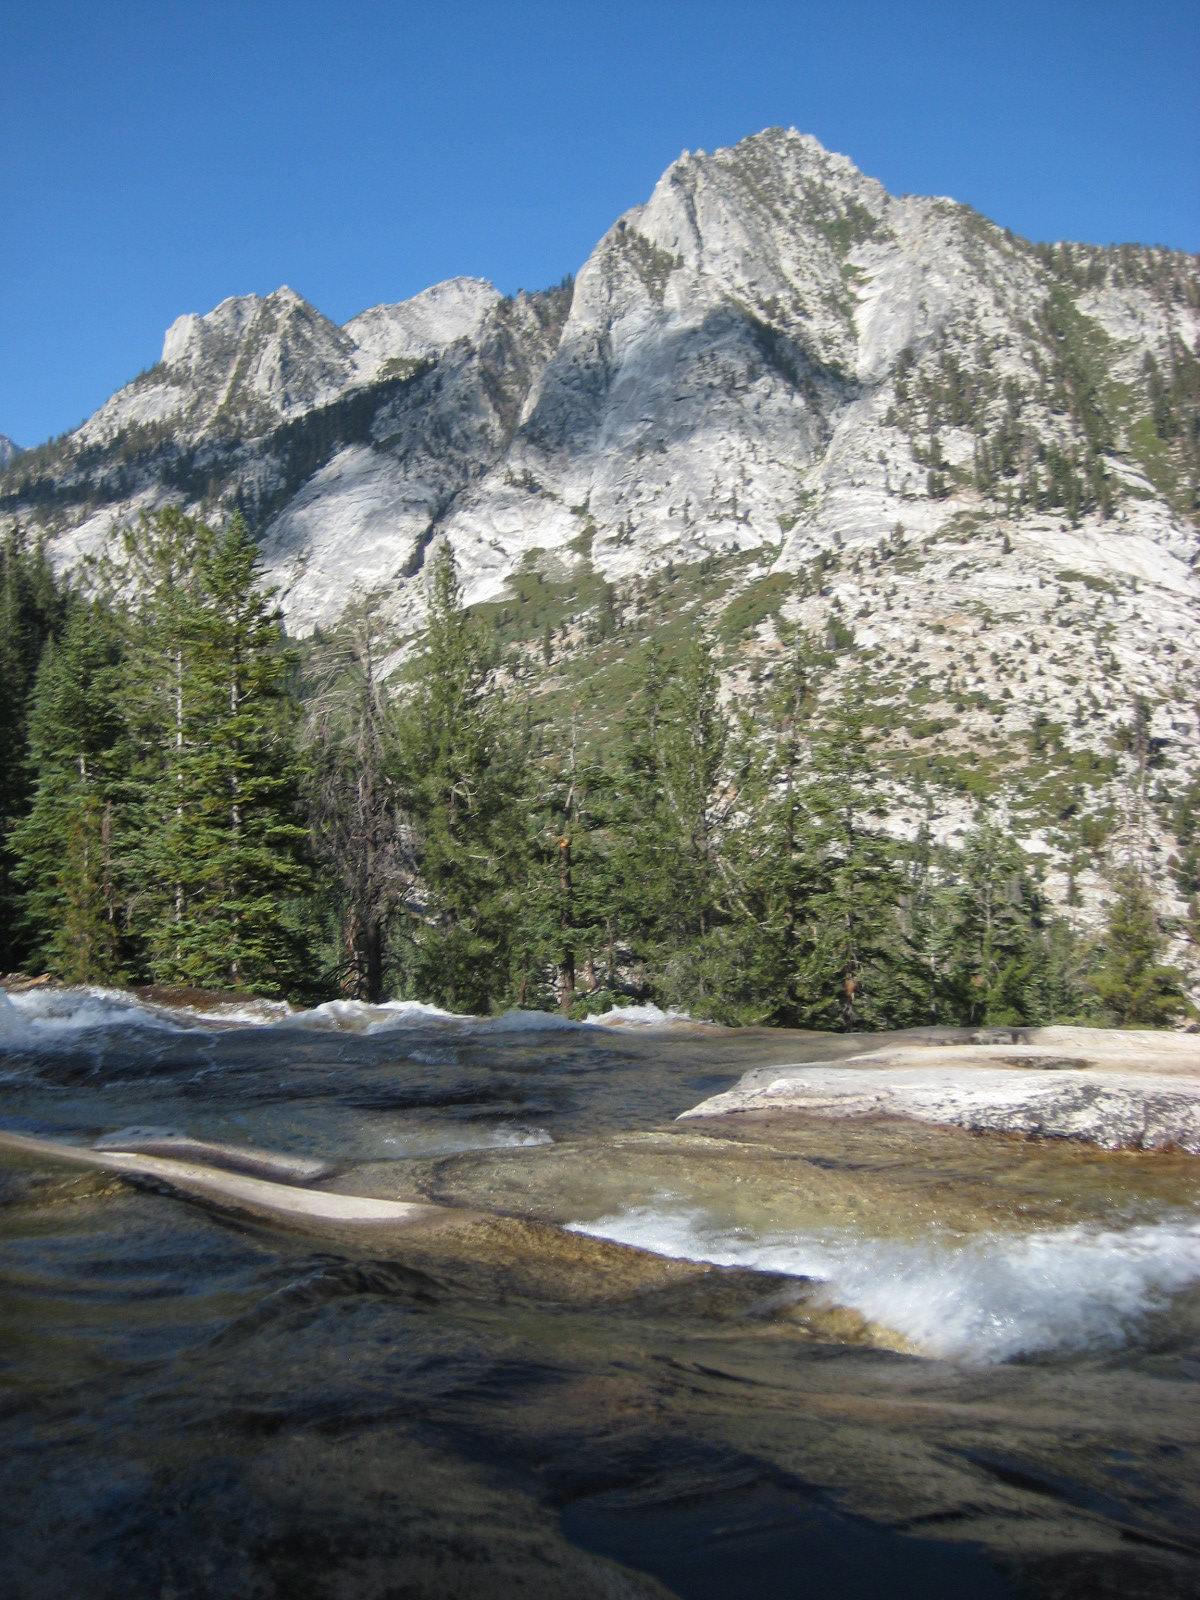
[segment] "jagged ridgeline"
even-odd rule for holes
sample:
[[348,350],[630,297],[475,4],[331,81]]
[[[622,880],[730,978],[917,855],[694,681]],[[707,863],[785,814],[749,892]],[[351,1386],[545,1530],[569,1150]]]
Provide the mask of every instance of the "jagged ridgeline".
[[[689,645],[706,635],[726,716],[746,719],[745,741],[727,739],[713,777],[715,854],[728,870],[744,789],[734,763],[781,747],[780,696],[803,638],[808,655],[803,768],[850,708],[864,738],[875,837],[900,841],[952,877],[984,826],[1017,847],[1006,904],[1037,902],[1085,940],[1099,929],[1127,867],[1149,888],[1174,961],[1195,968],[1200,712],[1194,641],[1200,631],[1200,260],[1160,248],[1029,244],[951,200],[894,196],[807,136],[771,129],[729,150],[684,155],[603,238],[572,283],[507,300],[479,280],[454,280],[336,327],[289,290],[231,301],[170,328],[161,359],[72,434],[11,459],[0,477],[0,511],[31,551],[40,536],[59,572],[72,570],[141,512],[174,504],[214,525],[240,510],[315,684],[322,659],[359,658],[364,607],[375,615],[372,676],[420,677],[403,653],[426,625],[430,552],[445,540],[472,613],[499,651],[489,682],[522,710],[524,734],[585,761],[623,760],[657,674],[669,704]],[[580,970],[608,971],[599,949],[580,948]]]

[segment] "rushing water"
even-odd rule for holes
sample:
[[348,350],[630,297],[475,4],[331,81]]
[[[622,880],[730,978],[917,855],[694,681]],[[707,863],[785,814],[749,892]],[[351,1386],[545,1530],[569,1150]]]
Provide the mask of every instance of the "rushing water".
[[172,1136],[309,1160],[296,1175],[314,1191],[437,1202],[452,1209],[445,1227],[365,1228],[253,1218],[33,1150],[0,1149],[0,1591],[17,1596],[538,1596],[1179,1595],[1200,1592],[1200,1158],[1009,1138],[885,1117],[675,1122],[677,1115],[758,1065],[848,1057],[854,1041],[671,1025],[576,1028],[549,1018],[453,1019],[417,1006],[188,1010],[95,993],[0,994],[0,1129],[72,1144],[171,1148]]

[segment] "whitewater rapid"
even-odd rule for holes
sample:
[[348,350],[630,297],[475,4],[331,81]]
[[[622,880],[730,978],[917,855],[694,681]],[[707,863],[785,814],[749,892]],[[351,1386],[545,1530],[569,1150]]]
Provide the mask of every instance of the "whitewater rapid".
[[570,1226],[571,1230],[677,1259],[755,1270],[818,1283],[824,1303],[852,1308],[881,1330],[896,1332],[914,1353],[986,1366],[1024,1356],[1117,1348],[1166,1308],[1172,1296],[1200,1283],[1200,1219],[1183,1214],[1123,1229],[1077,1226],[1023,1234],[997,1233],[951,1238],[933,1232],[918,1240],[866,1237],[846,1231],[773,1233],[728,1226],[722,1219],[664,1200]]
[[685,1012],[664,1011],[652,1004],[621,1006],[576,1022],[557,1013],[515,1009],[487,1017],[458,1013],[416,1000],[394,1000],[371,1003],[353,1000],[327,1001],[310,1008],[294,1008],[285,1002],[251,998],[212,1002],[201,1006],[156,1003],[125,991],[101,986],[63,988],[47,985],[8,992],[0,987],[0,1049],[52,1047],[56,1040],[73,1040],[86,1033],[130,1028],[168,1033],[221,1032],[236,1028],[319,1030],[360,1034],[440,1025],[474,1035],[570,1032],[592,1026],[666,1027],[690,1020]]

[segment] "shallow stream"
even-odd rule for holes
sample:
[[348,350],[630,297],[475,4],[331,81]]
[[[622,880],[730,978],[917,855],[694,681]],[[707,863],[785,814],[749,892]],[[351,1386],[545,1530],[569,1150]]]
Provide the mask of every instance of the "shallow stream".
[[42,991],[0,999],[0,1130],[75,1144],[191,1139],[322,1162],[311,1188],[452,1207],[437,1229],[274,1224],[41,1154],[0,1148],[0,1587],[14,1596],[737,1596],[1170,1596],[1200,1593],[1200,1158],[972,1133],[896,1117],[674,1120],[754,1066],[845,1060],[854,1040],[674,1025],[572,1026],[548,1018],[450,1019],[419,1007],[184,1010],[105,995]]

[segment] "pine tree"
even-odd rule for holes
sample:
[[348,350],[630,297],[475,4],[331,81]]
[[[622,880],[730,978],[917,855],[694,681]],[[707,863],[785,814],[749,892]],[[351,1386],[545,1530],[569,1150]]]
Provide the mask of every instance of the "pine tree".
[[721,778],[729,735],[729,721],[719,702],[720,679],[709,643],[697,633],[668,682],[658,734],[658,760],[664,798],[665,846],[669,855],[673,889],[671,903],[676,944],[705,939],[720,915],[721,897],[718,860],[719,830],[725,807]]
[[798,992],[803,996],[801,1009],[803,1025],[846,1029],[893,1026],[903,1018],[911,961],[898,911],[906,887],[895,845],[870,824],[886,815],[887,808],[878,792],[859,705],[865,697],[853,682],[814,754],[815,778],[809,792],[817,880],[808,899],[799,957]]
[[1100,970],[1091,978],[1091,986],[1100,999],[1110,1020],[1120,1027],[1154,1027],[1167,1025],[1185,1009],[1178,971],[1161,963],[1164,942],[1149,893],[1141,876],[1133,865],[1126,865],[1117,875],[1115,897],[1109,909]]
[[27,925],[18,916],[19,885],[14,876],[15,860],[9,843],[10,833],[28,810],[36,776],[27,745],[27,721],[29,705],[43,649],[61,623],[64,601],[40,542],[32,549],[20,527],[12,526],[0,541],[0,971],[10,970],[30,954],[23,932]]
[[788,642],[788,652],[767,705],[769,736],[756,764],[749,801],[749,826],[739,834],[744,860],[739,872],[744,883],[750,924],[744,939],[748,989],[753,998],[755,1020],[793,1027],[800,1024],[803,1000],[800,990],[800,945],[807,906],[819,880],[807,793],[811,778],[812,719],[818,666],[816,650],[810,638],[798,631]]
[[131,938],[140,948],[143,973],[163,982],[182,976],[182,930],[187,907],[182,869],[188,798],[184,772],[189,745],[197,733],[191,713],[191,678],[195,657],[194,618],[201,601],[199,570],[204,549],[212,542],[213,530],[171,508],[121,530],[113,546],[103,553],[96,572],[123,627],[121,697],[124,723],[117,795],[128,831],[120,871],[128,892],[127,915]]
[[199,600],[188,623],[193,655],[187,716],[191,727],[181,762],[187,824],[177,841],[187,911],[177,937],[181,972],[192,982],[246,987],[260,993],[297,993],[305,986],[308,952],[296,913],[312,882],[294,741],[296,714],[281,623],[259,585],[258,550],[236,513],[219,535],[199,543]]
[[509,716],[495,683],[490,639],[464,609],[451,549],[442,542],[431,563],[428,625],[414,697],[401,724],[399,786],[403,806],[413,825],[414,858],[426,902],[412,922],[407,977],[415,992],[456,1010],[483,1012],[512,995],[513,942],[520,892],[528,872],[527,823],[521,809],[526,754],[522,735]]
[[651,934],[656,987],[663,1000],[721,1020],[734,1020],[746,1004],[747,951],[740,933],[745,910],[736,863],[734,820],[750,762],[719,699],[720,679],[711,645],[697,633],[664,685],[650,769],[656,780],[651,812],[644,820],[650,854],[646,879],[633,879],[639,894],[648,887],[650,903],[657,914]]
[[311,885],[292,736],[295,719],[282,627],[259,589],[256,547],[236,515],[222,532],[172,510],[125,532],[122,562],[108,569],[131,597],[123,690],[126,747],[123,797],[132,835],[123,865],[132,886],[130,920],[144,942],[148,969],[156,981],[239,986],[270,994],[301,992],[309,961],[297,912]]
[[1030,879],[1026,857],[1017,842],[994,823],[982,819],[965,842],[956,864],[958,880],[947,897],[941,989],[944,1020],[957,1020],[968,1025],[1017,1023],[1038,1020],[1040,974],[1045,955],[1041,941],[1042,921],[1040,899]]
[[119,974],[120,925],[115,867],[113,759],[121,728],[117,697],[119,642],[113,619],[102,604],[72,601],[61,638],[46,645],[30,714],[30,748],[38,776],[31,809],[13,831],[12,842],[25,892],[22,911],[32,946],[45,969],[70,982],[110,980]]
[[569,730],[553,722],[543,732],[543,750],[528,771],[530,791],[523,810],[541,822],[534,839],[532,864],[522,891],[520,938],[525,955],[518,994],[522,1003],[556,1004],[564,1012],[595,1009],[618,991],[616,944],[624,929],[629,890],[624,874],[621,829],[628,816],[616,770],[606,767],[581,747],[576,714],[572,710]]
[[667,827],[661,765],[660,735],[663,716],[665,672],[661,647],[652,637],[646,648],[641,684],[625,714],[616,758],[609,822],[613,838],[612,855],[613,896],[606,929],[608,949],[624,944],[633,960],[634,992],[646,993],[645,975],[663,944],[674,892],[669,859],[662,840]]
[[523,808],[528,816],[540,819],[531,840],[530,865],[523,884],[515,942],[517,998],[520,1005],[555,1004],[568,1015],[574,1003],[581,949],[590,932],[581,922],[593,864],[583,775],[578,752],[577,720],[573,711],[569,733],[560,741],[552,737],[528,770],[531,786]]

